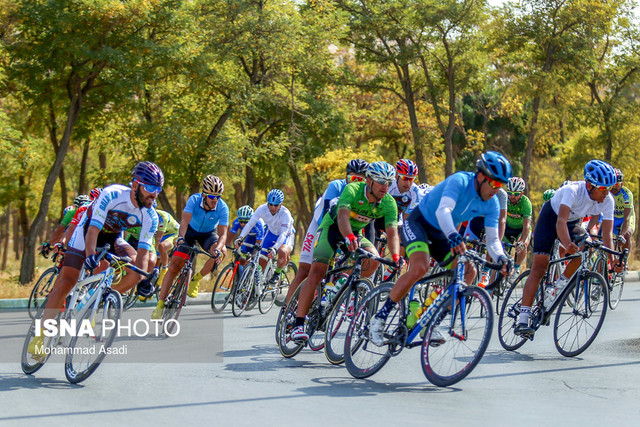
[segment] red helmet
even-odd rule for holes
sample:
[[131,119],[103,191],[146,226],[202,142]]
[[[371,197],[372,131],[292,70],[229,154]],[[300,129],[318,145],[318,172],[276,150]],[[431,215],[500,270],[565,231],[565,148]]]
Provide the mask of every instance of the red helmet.
[[101,193],[102,189],[101,187],[96,187],[90,191],[89,196],[90,200],[93,201],[98,198]]
[[398,174],[403,175],[415,177],[418,173],[418,166],[412,160],[404,159],[400,159],[396,164],[396,170]]

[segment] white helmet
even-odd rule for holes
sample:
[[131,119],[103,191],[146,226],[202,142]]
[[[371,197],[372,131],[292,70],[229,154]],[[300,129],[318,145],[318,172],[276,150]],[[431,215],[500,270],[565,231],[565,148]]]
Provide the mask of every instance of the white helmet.
[[524,191],[525,189],[525,181],[520,177],[513,177],[511,178],[510,178],[506,186],[506,190],[509,192],[516,193],[520,193]]

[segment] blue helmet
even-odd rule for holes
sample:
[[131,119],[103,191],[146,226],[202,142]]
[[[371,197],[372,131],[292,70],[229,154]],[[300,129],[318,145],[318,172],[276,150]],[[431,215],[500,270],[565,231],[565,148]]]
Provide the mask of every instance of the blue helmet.
[[512,175],[512,168],[508,159],[500,153],[493,151],[489,151],[483,153],[476,163],[476,168],[486,176],[496,181],[507,184]]
[[162,187],[164,183],[164,177],[163,173],[159,167],[154,163],[147,161],[143,161],[134,166],[132,173],[132,178],[137,179],[141,182],[146,184],[155,186]]
[[368,162],[362,159],[356,159],[349,161],[346,167],[346,173],[349,174],[365,175],[368,168],[369,164]]
[[245,205],[240,208],[239,208],[237,212],[237,216],[239,220],[244,220],[248,221],[250,219],[254,212],[253,208],[247,205]]
[[284,194],[281,190],[277,189],[273,189],[268,193],[267,198],[267,202],[270,204],[275,205],[279,205],[283,203],[284,199]]
[[611,165],[603,161],[594,159],[586,163],[584,170],[584,176],[585,180],[593,185],[598,186],[611,187],[617,183],[617,177],[615,171]]
[[382,183],[389,183],[389,185],[392,183],[396,176],[395,168],[388,163],[383,161],[378,161],[370,164],[367,171],[366,176],[367,177],[377,182]]

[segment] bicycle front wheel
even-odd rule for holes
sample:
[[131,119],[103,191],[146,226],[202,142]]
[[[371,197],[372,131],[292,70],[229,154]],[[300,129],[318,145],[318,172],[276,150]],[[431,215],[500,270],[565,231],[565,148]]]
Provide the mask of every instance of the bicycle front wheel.
[[191,270],[183,268],[178,277],[174,281],[165,300],[165,306],[162,317],[163,323],[163,330],[166,336],[171,336],[177,324],[177,320],[184,305],[186,300],[188,284],[190,283],[191,275]]
[[53,288],[53,286],[58,274],[58,269],[54,267],[50,267],[42,273],[31,293],[28,302],[28,313],[33,320],[41,305]]
[[304,347],[304,343],[293,341],[290,337],[291,330],[295,327],[296,319],[296,315],[300,290],[305,282],[303,282],[293,295],[288,305],[279,314],[276,325],[276,341],[281,354],[286,358],[291,358],[300,352]]
[[554,324],[554,340],[556,347],[560,354],[569,357],[577,356],[589,347],[599,332],[606,316],[609,295],[605,279],[600,274],[593,272],[580,273],[571,290],[564,293],[556,314]]
[[327,321],[324,346],[325,354],[329,362],[333,364],[339,364],[343,363],[345,358],[344,354],[345,342],[348,326],[356,311],[360,303],[373,288],[372,283],[367,279],[360,279],[355,283],[337,296],[335,303]]
[[493,310],[491,298],[484,289],[470,285],[460,295],[456,303],[456,308],[452,312],[453,298],[447,299],[438,309],[428,327],[423,341],[421,355],[421,362],[424,374],[431,383],[441,387],[453,385],[466,377],[476,366],[483,356],[489,343],[493,327]]
[[123,308],[125,311],[133,307],[138,299],[138,296],[136,292],[136,288],[134,286],[129,292],[123,299]]
[[[387,362],[391,356],[391,351],[396,351],[398,346],[403,346],[402,342],[377,346],[370,341],[370,322],[373,317],[385,303],[394,284],[388,282],[380,285],[366,296],[357,310],[348,327],[345,342],[345,364],[350,374],[356,378],[366,378],[378,372]],[[391,341],[403,337],[402,330],[406,332],[406,328],[403,324],[404,314],[404,304],[401,300],[394,308],[389,315],[385,323],[384,334],[385,341]]]
[[285,306],[286,295],[287,295],[290,284],[294,279],[297,273],[297,265],[293,261],[289,261],[285,274],[283,274],[279,285],[280,289],[277,297],[275,301],[275,305],[281,307]]
[[624,272],[622,273],[614,273],[611,277],[609,299],[609,307],[613,310],[615,310],[620,302],[624,284]]
[[233,284],[234,272],[234,264],[232,263],[226,266],[220,273],[217,278],[212,292],[211,307],[214,313],[221,313],[229,302]]
[[500,343],[505,350],[514,351],[525,345],[527,339],[514,334],[514,330],[519,318],[521,303],[525,284],[531,270],[527,270],[518,276],[508,290],[503,300],[498,319],[498,336]]
[[65,363],[65,376],[70,383],[78,383],[88,378],[98,367],[103,360],[117,335],[118,325],[122,310],[122,300],[120,294],[114,290],[110,290],[102,297],[102,301],[95,310],[89,309],[84,313],[79,323],[79,327],[88,323],[91,327],[91,333],[84,335],[77,334],[71,340]]
[[[41,368],[50,356],[51,352],[51,348],[55,345],[58,337],[51,337],[43,336],[43,331],[36,331],[36,320],[42,319],[45,309],[47,300],[46,298],[34,316],[34,319],[31,324],[24,341],[21,357],[21,366],[24,373],[29,375],[33,374]],[[59,320],[62,314],[58,314],[56,324],[59,324]]]
[[240,316],[246,309],[254,292],[255,264],[246,264],[237,286],[234,287],[232,298],[232,313],[234,317]]

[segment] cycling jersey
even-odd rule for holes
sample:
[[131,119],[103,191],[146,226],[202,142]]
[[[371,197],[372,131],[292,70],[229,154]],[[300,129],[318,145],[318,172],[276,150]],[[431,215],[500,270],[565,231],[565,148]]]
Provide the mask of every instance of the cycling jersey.
[[624,222],[624,211],[626,208],[630,208],[631,212],[628,219],[629,223],[629,229],[632,233],[635,229],[635,211],[633,201],[633,194],[626,186],[622,186],[617,194],[610,193],[614,199],[614,231],[617,236],[618,232],[618,229],[621,228]]
[[419,188],[415,183],[412,183],[410,189],[402,194],[398,189],[397,180],[389,187],[388,193],[395,199],[398,208],[398,212],[400,216],[404,213],[409,212],[414,209],[417,205],[420,199]]
[[276,250],[285,243],[285,240],[291,232],[293,227],[293,219],[291,213],[286,207],[282,206],[275,215],[272,215],[267,204],[265,203],[257,208],[243,229],[240,235],[240,238],[244,239],[257,223],[259,219],[262,219],[266,225],[267,231],[277,236],[278,236],[272,247]]
[[[244,240],[244,243],[250,244],[254,245],[257,240],[263,240],[265,233],[265,224],[262,219],[258,219],[257,223],[250,230],[247,236]],[[230,229],[230,233],[237,234],[241,229],[240,224],[238,219],[236,218],[233,222]],[[246,224],[244,228],[248,227]]]
[[531,218],[532,214],[532,206],[530,200],[526,195],[522,194],[518,203],[514,204],[508,201],[506,224],[508,228],[515,229],[523,229],[523,222],[525,218]]
[[341,209],[348,209],[350,212],[350,223],[354,234],[360,231],[373,220],[377,218],[384,218],[385,227],[393,227],[397,226],[398,211],[396,201],[388,192],[378,203],[372,203],[367,200],[366,193],[366,182],[349,183],[343,191],[337,202],[337,210],[332,209],[330,215],[325,215],[320,226],[325,229],[330,225],[337,222],[337,212]]
[[68,247],[82,251],[85,249],[84,237],[89,225],[94,226],[101,230],[99,234],[106,234],[118,236],[125,230],[135,227],[141,227],[139,243],[139,248],[151,250],[151,243],[158,226],[158,217],[154,208],[135,207],[130,199],[131,188],[122,185],[116,184],[105,188],[99,197],[89,206],[69,241]]
[[84,213],[88,208],[90,204],[87,204],[80,207],[75,210],[75,213],[70,223],[77,226],[79,223]]
[[590,198],[585,181],[574,181],[569,184],[565,185],[557,190],[550,201],[551,207],[557,216],[561,205],[567,205],[571,210],[568,221],[573,221],[578,220],[585,216],[602,214],[604,220],[613,220],[614,206],[614,200],[612,195],[609,193],[601,204]]
[[179,229],[179,224],[168,212],[161,210],[155,209],[159,217],[159,224],[158,231],[160,231],[165,235],[173,235],[178,233]]
[[78,208],[74,206],[70,206],[66,208],[64,212],[64,216],[60,224],[66,228],[64,229],[66,229],[73,219],[76,212]]
[[225,226],[229,226],[229,210],[227,205],[222,198],[219,199],[214,210],[206,210],[203,204],[203,198],[201,193],[196,193],[190,196],[183,211],[192,215],[189,225],[195,232],[203,234],[213,232],[218,225]]

